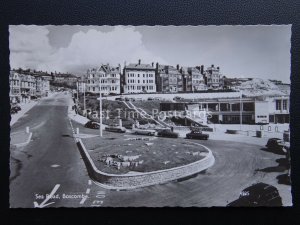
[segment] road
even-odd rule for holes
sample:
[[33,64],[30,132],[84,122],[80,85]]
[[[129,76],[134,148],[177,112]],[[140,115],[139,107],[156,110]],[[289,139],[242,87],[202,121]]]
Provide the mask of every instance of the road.
[[[257,182],[264,182],[276,186],[279,191],[285,205],[291,205],[290,186],[277,184],[276,176],[283,173],[273,172],[267,173],[256,170],[277,166],[276,160],[283,157],[260,149],[264,146],[234,142],[211,140],[205,141],[191,140],[205,145],[211,149],[216,160],[215,164],[204,173],[183,181],[176,181],[128,191],[112,191],[101,188],[91,181],[87,174],[86,169],[72,136],[72,127],[79,128],[81,133],[98,134],[99,130],[91,130],[73,121],[70,123],[67,114],[67,108],[68,96],[61,93],[49,99],[42,100],[12,127],[12,132],[24,130],[26,126],[30,127],[33,133],[32,141],[25,147],[13,150],[13,157],[19,160],[20,165],[16,167],[19,171],[16,176],[11,182],[10,193],[11,207],[33,207],[34,200],[40,203],[43,199],[36,199],[34,194],[49,194],[56,184],[61,184],[57,192],[61,198],[53,200],[54,204],[49,207],[95,207],[99,206],[114,207],[125,207],[130,206],[134,207],[145,206],[150,207],[173,206],[196,206],[200,207],[219,206],[224,206],[237,198],[243,189]],[[88,195],[88,199],[62,199],[62,194]],[[102,134],[109,136],[109,131]]]
[[[11,180],[10,187],[10,207],[34,207],[33,201],[41,203],[44,199],[36,199],[35,194],[44,195],[49,194],[56,184],[60,184],[57,194],[80,194],[86,191],[86,187],[89,179],[83,162],[72,135],[72,129],[67,114],[68,99],[62,92],[52,97],[47,99],[41,100],[37,105],[27,112],[27,116],[23,117],[12,126],[11,132],[23,131],[28,125],[33,134],[31,143],[24,147],[15,149],[12,153],[12,164],[18,159],[18,165],[12,168],[19,171],[12,171],[16,176]],[[80,199],[55,199],[54,207],[79,205]]]

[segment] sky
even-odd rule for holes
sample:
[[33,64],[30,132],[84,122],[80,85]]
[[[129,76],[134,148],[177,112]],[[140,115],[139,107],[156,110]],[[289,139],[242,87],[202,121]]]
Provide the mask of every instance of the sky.
[[9,29],[10,63],[11,68],[19,68],[41,70],[51,72],[69,72],[78,75],[86,73],[87,69],[99,66],[103,63],[108,63],[114,66],[132,63],[137,63],[140,58],[143,63],[157,63],[176,66],[178,64],[185,67],[203,65],[207,67],[212,65],[219,66],[222,74],[228,77],[255,77],[267,79],[275,79],[290,83],[290,51],[291,25],[277,25],[237,26],[119,26],[60,26],[10,25]]

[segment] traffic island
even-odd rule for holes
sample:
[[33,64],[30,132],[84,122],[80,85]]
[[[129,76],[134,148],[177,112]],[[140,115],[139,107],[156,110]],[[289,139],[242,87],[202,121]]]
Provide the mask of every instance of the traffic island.
[[11,141],[10,139],[10,144],[16,147],[19,147],[27,145],[30,141],[32,136],[32,133],[28,131],[23,131],[25,132],[21,131],[23,132],[11,133],[10,137]]
[[127,135],[127,136],[103,138],[97,137],[78,140],[78,146],[84,160],[90,176],[101,186],[108,189],[115,189],[119,190],[126,189],[130,189],[162,183],[191,176],[205,170],[214,164],[214,158],[211,152],[208,148],[201,144],[179,139],[172,139],[152,137]]

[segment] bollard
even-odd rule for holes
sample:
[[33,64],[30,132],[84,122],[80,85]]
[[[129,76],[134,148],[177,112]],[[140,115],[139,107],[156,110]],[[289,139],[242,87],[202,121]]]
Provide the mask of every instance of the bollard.
[[275,132],[278,132],[278,126],[275,127]]
[[76,128],[76,134],[79,134],[79,128]]
[[271,126],[268,126],[268,131],[271,131]]
[[29,127],[26,127],[26,133],[29,133]]

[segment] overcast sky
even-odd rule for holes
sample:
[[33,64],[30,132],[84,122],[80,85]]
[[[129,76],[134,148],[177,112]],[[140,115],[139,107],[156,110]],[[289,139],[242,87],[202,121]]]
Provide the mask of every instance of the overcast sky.
[[290,47],[291,25],[253,26],[141,26],[135,27],[127,26],[32,26],[18,25],[9,27],[10,33],[10,60],[11,68],[28,68],[40,70],[63,72],[69,72],[82,75],[89,68],[98,66],[102,63],[109,63],[113,65],[134,63],[141,59],[143,63],[158,62],[162,64],[189,66],[203,65],[207,67],[213,64],[220,67],[222,74],[231,77],[257,77],[269,79],[276,79],[290,83]]

